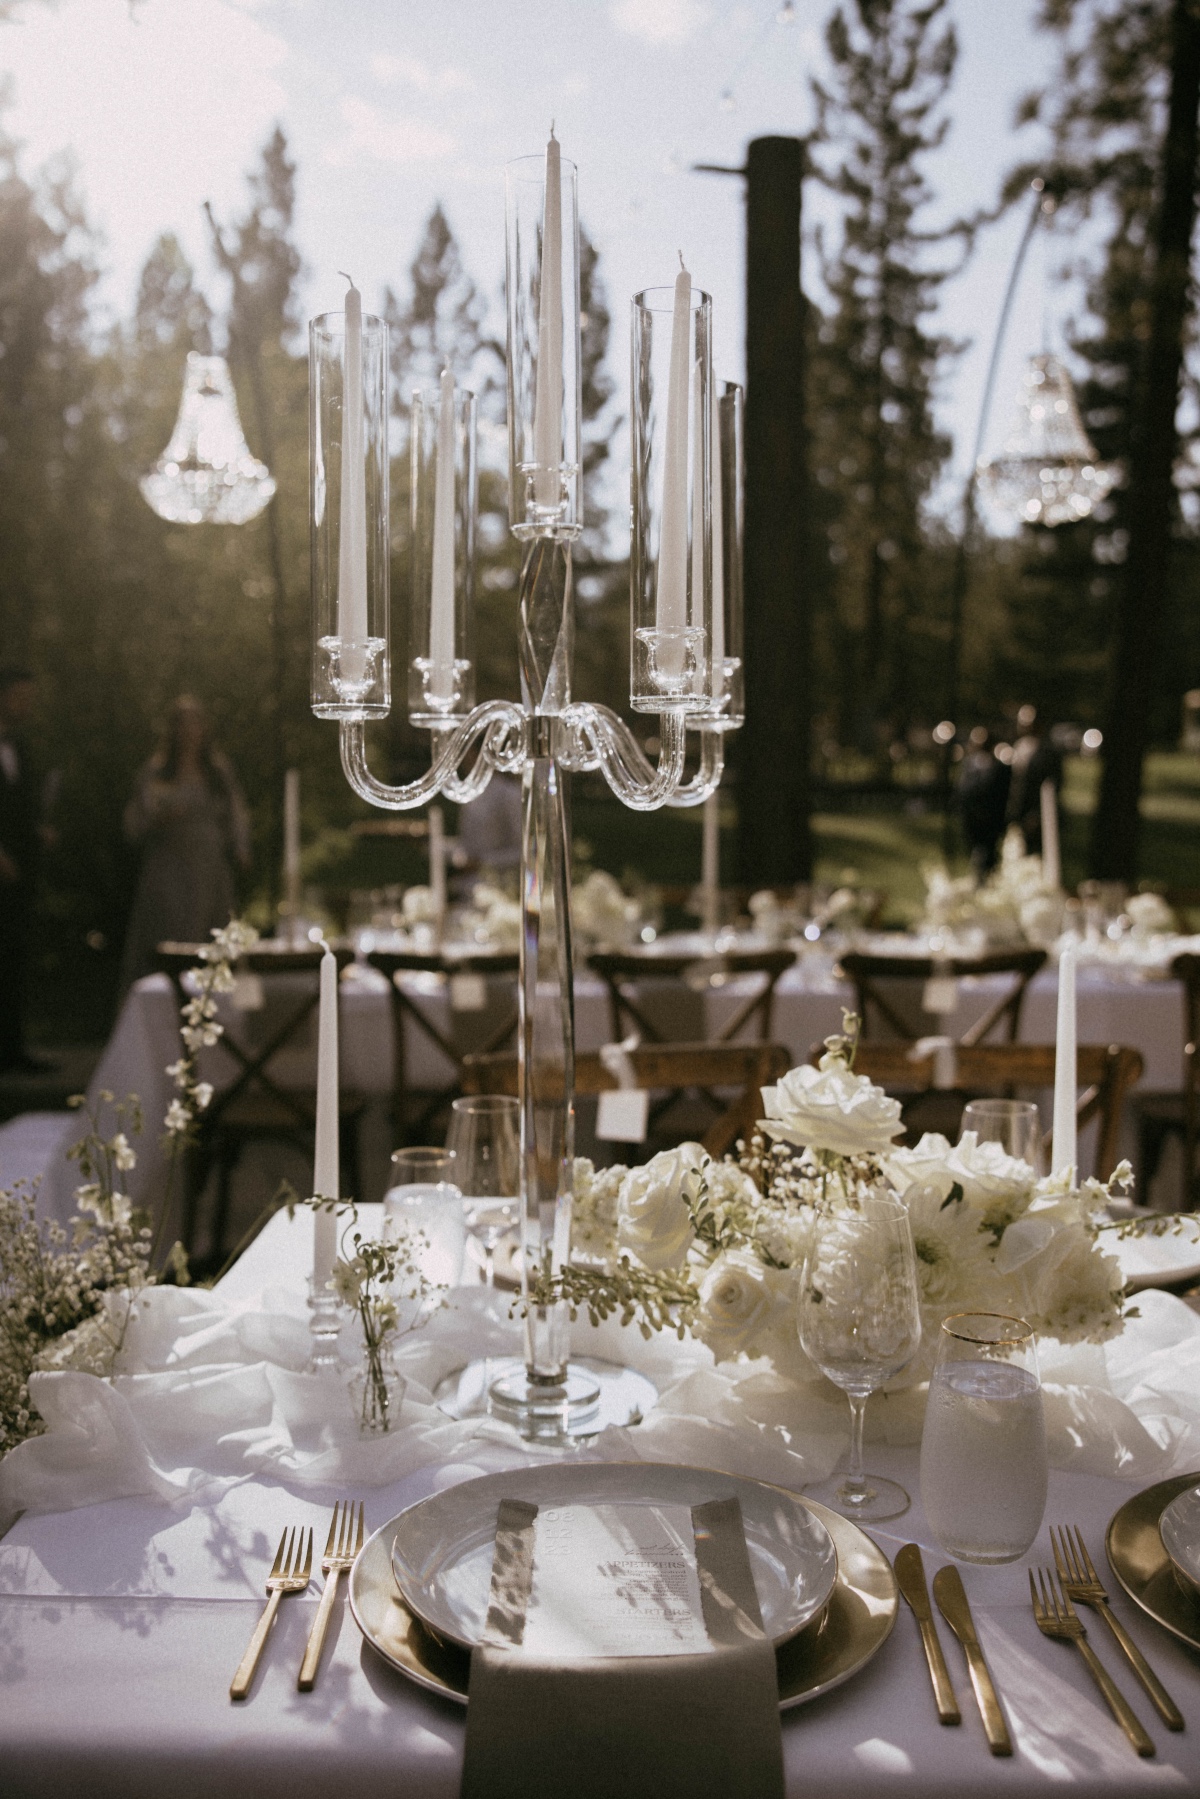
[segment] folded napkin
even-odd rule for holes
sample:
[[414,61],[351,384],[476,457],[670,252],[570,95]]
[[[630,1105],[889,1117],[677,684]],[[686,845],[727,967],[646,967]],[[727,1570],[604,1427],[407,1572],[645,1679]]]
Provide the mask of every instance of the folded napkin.
[[710,1653],[548,1659],[523,1649],[526,1608],[532,1587],[536,1506],[507,1499],[499,1507],[489,1609],[483,1640],[471,1656],[463,1799],[688,1799],[784,1799],[782,1752],[774,1650],[762,1627],[738,1501],[734,1497],[694,1507],[692,1521],[704,1625],[713,1648]]

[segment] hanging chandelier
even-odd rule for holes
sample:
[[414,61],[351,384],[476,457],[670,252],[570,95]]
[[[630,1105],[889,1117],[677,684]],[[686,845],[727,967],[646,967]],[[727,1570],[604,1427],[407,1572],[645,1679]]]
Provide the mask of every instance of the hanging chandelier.
[[159,516],[173,523],[243,524],[261,513],[276,491],[276,483],[266,465],[252,455],[242,431],[229,367],[225,357],[194,352],[188,354],[184,387],[177,420],[168,445],[152,470],[139,483],[144,499]]
[[978,463],[979,482],[990,502],[1022,523],[1052,526],[1079,521],[1089,516],[1115,485],[1119,474],[1115,465],[1102,463],[1083,426],[1070,376],[1056,355],[1040,354],[1030,358],[1017,401],[1017,419],[999,454]]

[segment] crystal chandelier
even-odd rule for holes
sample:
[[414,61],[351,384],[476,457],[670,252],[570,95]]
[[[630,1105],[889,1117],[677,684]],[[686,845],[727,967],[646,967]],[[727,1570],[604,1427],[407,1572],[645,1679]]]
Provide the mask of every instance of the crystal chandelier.
[[978,463],[979,480],[989,500],[1022,523],[1055,526],[1085,519],[1116,484],[1118,470],[1114,465],[1101,463],[1082,423],[1071,379],[1059,358],[1049,354],[1031,356],[1018,398],[1016,424],[998,454]]
[[242,524],[254,518],[266,507],[276,490],[276,482],[265,465],[251,454],[242,431],[229,367],[225,357],[194,352],[188,354],[184,386],[178,417],[168,445],[150,473],[138,484],[146,501],[159,516],[173,523]]

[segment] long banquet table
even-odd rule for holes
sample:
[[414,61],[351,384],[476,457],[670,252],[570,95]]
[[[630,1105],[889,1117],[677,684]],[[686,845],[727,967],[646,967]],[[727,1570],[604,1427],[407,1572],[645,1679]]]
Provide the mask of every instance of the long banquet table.
[[[57,1799],[85,1791],[99,1799],[188,1799],[219,1792],[223,1799],[320,1799],[350,1790],[359,1799],[449,1799],[459,1791],[464,1727],[461,1710],[408,1684],[366,1645],[341,1600],[316,1691],[300,1695],[294,1682],[319,1591],[284,1603],[251,1698],[234,1706],[226,1689],[262,1605],[264,1579],[282,1526],[311,1523],[322,1539],[333,1500],[346,1493],[252,1478],[230,1485],[215,1499],[171,1507],[143,1498],[116,1499],[79,1510],[19,1518],[0,1544],[0,1786],[7,1799]],[[874,1660],[847,1684],[783,1717],[787,1792],[827,1799],[884,1799],[884,1795],[1037,1795],[1065,1787],[1077,1795],[1200,1791],[1200,1659],[1158,1630],[1111,1583],[1116,1609],[1181,1706],[1188,1726],[1181,1736],[1165,1731],[1096,1628],[1092,1637],[1158,1743],[1155,1761],[1139,1761],[1104,1707],[1078,1655],[1038,1635],[1028,1603],[1026,1565],[1049,1560],[1048,1523],[1078,1523],[1098,1560],[1109,1517],[1137,1489],[1126,1482],[1062,1472],[1053,1474],[1046,1521],[1030,1558],[1002,1569],[963,1569],[983,1643],[1007,1712],[1016,1750],[1012,1762],[989,1756],[957,1644],[941,1628],[963,1713],[961,1729],[938,1727],[913,1619],[902,1604],[894,1631]],[[528,1453],[508,1431],[485,1424],[448,1459],[432,1462],[384,1487],[363,1490],[368,1529],[379,1527],[409,1503],[456,1482],[524,1462]],[[230,1304],[252,1302],[271,1284],[298,1282],[307,1246],[303,1231],[280,1216],[225,1278]],[[915,1450],[874,1444],[869,1464],[902,1480],[915,1495],[909,1515],[872,1532],[890,1558],[904,1540],[923,1544],[928,1575],[943,1561],[920,1510]],[[529,1793],[540,1796],[533,1733],[529,1741]]]

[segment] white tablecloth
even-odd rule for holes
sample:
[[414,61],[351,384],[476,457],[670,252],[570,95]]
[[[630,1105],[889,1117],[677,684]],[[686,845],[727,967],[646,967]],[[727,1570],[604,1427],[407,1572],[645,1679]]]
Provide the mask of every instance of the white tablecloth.
[[[232,1706],[227,1686],[259,1611],[266,1573],[283,1525],[311,1523],[322,1538],[337,1490],[297,1489],[256,1477],[231,1485],[208,1503],[168,1506],[137,1498],[19,1520],[0,1544],[0,1782],[7,1799],[73,1799],[81,1791],[130,1799],[321,1797],[352,1791],[358,1799],[451,1799],[459,1790],[463,1713],[404,1682],[364,1645],[344,1604],[338,1607],[318,1688],[309,1696],[296,1693],[295,1678],[317,1597],[285,1601],[251,1700]],[[1026,1562],[1049,1562],[1048,1523],[1076,1522],[1099,1561],[1107,1520],[1132,1489],[1116,1480],[1054,1473],[1045,1525],[1028,1561],[1005,1568],[963,1570],[980,1633],[1009,1718],[1017,1754],[1010,1763],[989,1756],[957,1645],[941,1630],[964,1716],[960,1730],[937,1726],[914,1622],[902,1605],[893,1636],[858,1678],[783,1720],[788,1792],[823,1799],[1034,1796],[1065,1786],[1078,1796],[1200,1791],[1200,1662],[1151,1624],[1113,1587],[1116,1609],[1185,1711],[1186,1733],[1165,1732],[1097,1628],[1092,1638],[1157,1741],[1157,1760],[1139,1762],[1107,1712],[1076,1652],[1039,1636],[1027,1602]],[[409,1503],[473,1475],[519,1464],[525,1453],[509,1439],[479,1433],[454,1454],[365,1492],[368,1529],[376,1528]],[[306,1246],[281,1228],[258,1239],[222,1289],[235,1304],[252,1300],[266,1285],[296,1280]],[[871,1533],[891,1557],[904,1540],[923,1543],[928,1574],[943,1562],[919,1507],[915,1450],[875,1444],[869,1464],[904,1481],[915,1496],[909,1515]],[[538,1796],[535,1745],[531,1737],[529,1792]]]

